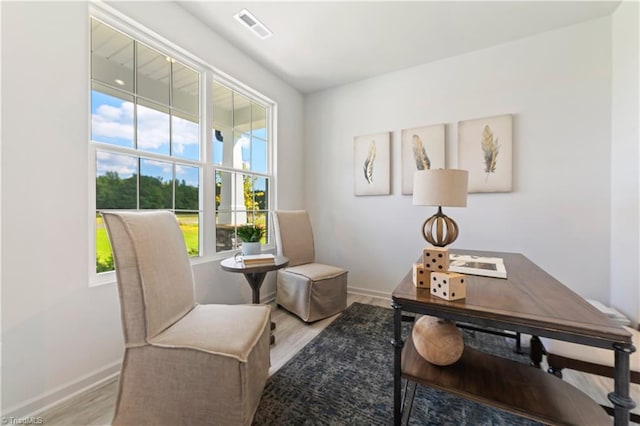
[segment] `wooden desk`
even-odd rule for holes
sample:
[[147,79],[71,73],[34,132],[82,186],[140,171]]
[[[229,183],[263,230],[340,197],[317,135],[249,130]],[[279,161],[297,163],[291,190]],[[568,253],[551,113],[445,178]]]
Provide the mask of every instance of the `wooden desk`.
[[[392,294],[394,313],[394,337],[392,341],[394,348],[394,422],[399,425],[402,418],[401,378],[411,378],[403,370],[402,354],[404,343],[401,333],[402,311],[435,316],[477,325],[483,327],[491,327],[615,350],[615,390],[608,395],[615,408],[615,425],[629,425],[629,409],[636,405],[629,397],[629,357],[635,350],[629,333],[614,323],[578,295],[566,287],[521,254],[462,250],[450,250],[456,253],[503,258],[508,276],[508,280],[467,275],[467,299],[451,302],[430,296],[428,289],[418,289],[413,285],[410,271],[403,279]],[[492,403],[490,398],[477,398],[481,402],[504,408],[501,404]],[[456,393],[454,387],[440,389]],[[420,383],[429,384],[428,378],[423,378]],[[532,414],[533,419],[544,420]]]

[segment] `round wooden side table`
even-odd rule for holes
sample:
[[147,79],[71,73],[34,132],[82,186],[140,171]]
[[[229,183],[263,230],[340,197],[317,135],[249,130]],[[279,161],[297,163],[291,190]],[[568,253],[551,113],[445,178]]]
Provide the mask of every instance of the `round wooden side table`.
[[[288,258],[281,256],[276,256],[273,263],[253,265],[245,265],[239,256],[223,259],[220,264],[221,268],[225,271],[236,273],[243,273],[252,290],[252,304],[260,304],[260,290],[267,273],[273,271],[286,267],[289,262]],[[271,338],[271,344],[275,344],[275,337],[272,333]],[[275,323],[271,321],[271,330],[275,330]]]

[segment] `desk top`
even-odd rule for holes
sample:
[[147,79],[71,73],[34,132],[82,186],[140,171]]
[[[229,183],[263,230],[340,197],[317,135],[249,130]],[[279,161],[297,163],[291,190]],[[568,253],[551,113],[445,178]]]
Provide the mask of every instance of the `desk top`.
[[498,257],[503,258],[508,277],[504,279],[467,275],[466,299],[450,301],[431,296],[429,289],[418,288],[412,283],[411,271],[406,275],[391,295],[393,300],[407,310],[450,319],[455,321],[468,322],[485,326],[502,328],[543,337],[547,337],[611,349],[613,343],[631,343],[631,334],[616,324],[581,297],[558,281],[531,261],[521,254],[453,249],[452,253],[471,254],[488,257]]
[[279,269],[286,267],[289,263],[289,259],[283,256],[275,256],[274,263],[253,265],[245,265],[240,258],[237,259],[234,257],[227,258],[221,261],[220,265],[222,269],[229,272],[248,273],[257,273],[273,271]]

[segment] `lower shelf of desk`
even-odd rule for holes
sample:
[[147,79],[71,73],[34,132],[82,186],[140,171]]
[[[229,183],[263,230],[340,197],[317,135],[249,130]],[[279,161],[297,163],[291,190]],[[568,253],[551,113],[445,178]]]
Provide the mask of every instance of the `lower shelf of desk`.
[[452,394],[547,424],[562,425],[611,424],[612,420],[598,404],[578,389],[556,377],[531,366],[485,353],[466,347],[460,360],[453,365],[442,367],[429,363],[418,354],[409,334],[402,353],[402,377],[423,385],[445,391]]

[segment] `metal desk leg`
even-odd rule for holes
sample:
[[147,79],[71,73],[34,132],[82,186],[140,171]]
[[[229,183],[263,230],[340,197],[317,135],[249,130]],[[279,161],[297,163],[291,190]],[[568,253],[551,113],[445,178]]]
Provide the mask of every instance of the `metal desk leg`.
[[617,426],[628,426],[629,422],[629,410],[634,408],[636,405],[630,397],[629,391],[630,371],[630,364],[629,360],[630,354],[636,351],[634,345],[614,344],[615,354],[615,365],[614,392],[608,394],[608,398],[614,405],[614,424]]
[[402,416],[401,425],[405,426],[409,424],[409,420],[411,413],[417,385],[417,383],[412,381],[406,380],[406,384],[402,408]]
[[394,348],[394,364],[393,368],[394,380],[394,393],[393,397],[394,405],[394,425],[401,425],[401,381],[402,377],[401,368],[401,360],[403,344],[401,333],[402,315],[401,305],[394,302],[392,302],[393,313],[394,317],[394,336],[391,343]]

